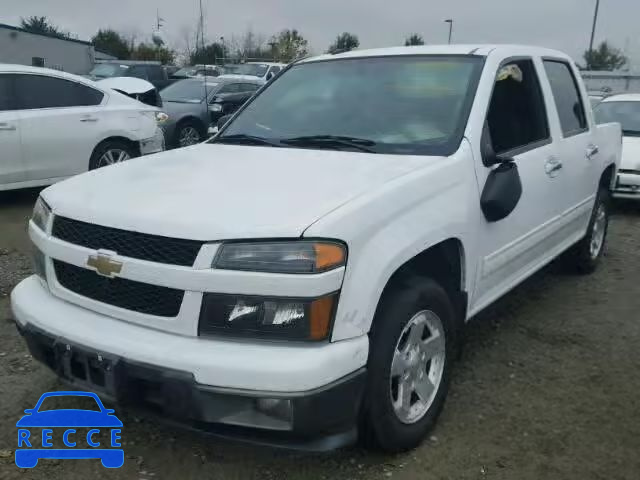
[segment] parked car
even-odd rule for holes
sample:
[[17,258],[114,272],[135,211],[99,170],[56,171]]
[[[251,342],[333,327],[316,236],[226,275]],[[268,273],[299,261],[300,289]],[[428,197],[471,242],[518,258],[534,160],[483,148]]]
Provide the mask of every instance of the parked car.
[[82,172],[143,155],[164,150],[163,134],[158,125],[159,110],[81,77],[53,70],[17,65],[0,64],[0,148],[2,160],[0,164],[0,190],[47,185]]
[[173,75],[177,72],[181,70],[181,67],[172,65],[165,65],[164,67],[167,74],[169,78],[173,78]]
[[206,139],[208,125],[222,116],[234,112],[260,88],[261,84],[258,80],[207,78],[206,83],[203,77],[179,81],[162,91],[163,107],[169,117],[168,121],[163,124],[163,128],[167,144],[171,146],[184,147],[198,143]]
[[179,80],[183,79],[208,76],[206,77],[218,77],[225,70],[221,67],[210,65],[196,65],[192,66],[185,67],[179,70],[172,74],[171,78]]
[[87,380],[123,399],[132,393],[119,385],[136,384],[135,399],[153,398],[152,408],[193,424],[203,421],[209,432],[308,449],[331,449],[360,439],[387,451],[414,448],[433,427],[442,409],[466,321],[565,251],[565,265],[583,273],[594,271],[602,259],[609,216],[609,194],[621,153],[619,124],[595,125],[579,72],[569,56],[553,50],[520,46],[451,45],[354,51],[299,61],[262,89],[208,142],[73,179],[42,191],[28,228],[36,251],[37,274],[18,285],[10,297],[16,322],[34,355],[60,373],[53,345],[65,345],[88,362],[99,354],[118,364]]
[[248,63],[233,65],[234,64],[225,65],[225,74],[221,75],[222,78],[230,78],[250,80],[257,78],[265,83],[275,77],[280,71],[286,67],[286,64],[278,63],[270,63],[248,62]]
[[142,79],[151,82],[159,91],[175,81],[170,79],[164,67],[158,62],[144,62],[122,61],[116,62],[108,62],[97,64],[89,73],[86,77],[92,80],[100,80],[113,77],[133,77]]
[[102,87],[109,88],[151,106],[158,107],[162,107],[162,100],[156,87],[148,81],[132,77],[112,77],[97,81],[97,84]]
[[613,193],[613,197],[624,199],[640,200],[640,94],[619,94],[607,97],[595,108],[594,112],[598,123],[617,122],[622,125],[623,143],[622,160]]

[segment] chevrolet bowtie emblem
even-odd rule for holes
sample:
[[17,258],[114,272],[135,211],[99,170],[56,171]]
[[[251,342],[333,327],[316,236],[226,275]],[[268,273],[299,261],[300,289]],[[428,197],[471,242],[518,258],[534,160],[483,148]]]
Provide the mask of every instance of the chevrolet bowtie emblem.
[[90,255],[87,261],[87,266],[96,270],[99,275],[112,278],[121,272],[123,263],[112,260],[113,254],[99,251],[94,255]]

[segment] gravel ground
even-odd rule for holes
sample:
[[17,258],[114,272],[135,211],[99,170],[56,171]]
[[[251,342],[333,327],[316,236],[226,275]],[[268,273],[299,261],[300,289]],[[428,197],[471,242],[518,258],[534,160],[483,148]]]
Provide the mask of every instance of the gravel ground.
[[579,277],[564,274],[556,264],[533,277],[470,323],[463,357],[455,369],[450,396],[439,423],[431,437],[416,451],[396,456],[374,454],[355,448],[318,456],[231,444],[193,433],[162,426],[119,409],[117,413],[124,423],[125,466],[118,470],[106,470],[96,461],[41,461],[34,470],[20,470],[12,463],[16,440],[15,424],[24,409],[32,406],[43,392],[61,387],[52,374],[31,359],[14,326],[6,296],[11,286],[29,273],[28,246],[24,225],[38,191],[0,194],[0,428],[0,478],[78,479],[93,478],[134,479],[196,478],[201,479],[368,479],[372,478],[425,479],[640,479],[640,207],[623,205],[612,223],[606,257],[601,269],[593,276]]

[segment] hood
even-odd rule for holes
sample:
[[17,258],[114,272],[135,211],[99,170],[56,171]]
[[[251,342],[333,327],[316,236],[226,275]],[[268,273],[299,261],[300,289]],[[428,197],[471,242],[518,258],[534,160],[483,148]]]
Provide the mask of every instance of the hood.
[[435,158],[412,156],[378,155],[367,153],[287,148],[202,144],[136,159],[80,175],[52,186],[41,193],[56,214],[91,223],[145,233],[205,241],[228,239],[294,237],[301,236],[306,228],[323,216],[363,193],[378,188],[385,183],[431,162]]
[[129,95],[135,95],[144,93],[149,91],[155,89],[154,85],[145,80],[133,77],[112,77],[110,78],[106,78],[102,80],[98,80],[96,83],[102,87],[117,90]]
[[623,148],[622,159],[620,167],[621,169],[636,170],[640,171],[640,137],[625,136],[623,139]]

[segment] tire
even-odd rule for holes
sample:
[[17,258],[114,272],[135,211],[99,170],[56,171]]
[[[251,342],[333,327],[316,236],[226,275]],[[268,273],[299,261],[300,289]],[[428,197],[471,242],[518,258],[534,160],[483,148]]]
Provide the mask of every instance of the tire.
[[118,140],[108,140],[98,145],[92,154],[89,164],[89,170],[93,170],[117,163],[129,160],[136,157],[137,153],[132,146],[132,145],[126,142]]
[[587,230],[585,236],[568,251],[565,256],[565,264],[568,269],[580,274],[589,274],[595,271],[599,264],[603,255],[605,247],[609,223],[611,203],[608,189],[600,187],[596,199]]
[[174,145],[179,148],[190,146],[204,141],[205,135],[202,126],[196,122],[191,120],[187,120],[179,124],[176,129],[174,139]]
[[[384,294],[374,320],[374,325],[370,334],[370,351],[368,363],[368,379],[360,421],[360,438],[366,446],[389,452],[401,452],[416,447],[434,426],[444,404],[448,392],[451,366],[455,355],[455,311],[451,301],[445,290],[431,278],[409,277],[397,288]],[[408,396],[408,411],[402,399],[407,398],[401,391],[412,382],[426,388],[408,387],[413,392]],[[413,350],[407,346],[412,345],[411,338],[418,338],[423,350]],[[430,388],[425,383],[425,378],[429,378]]]

